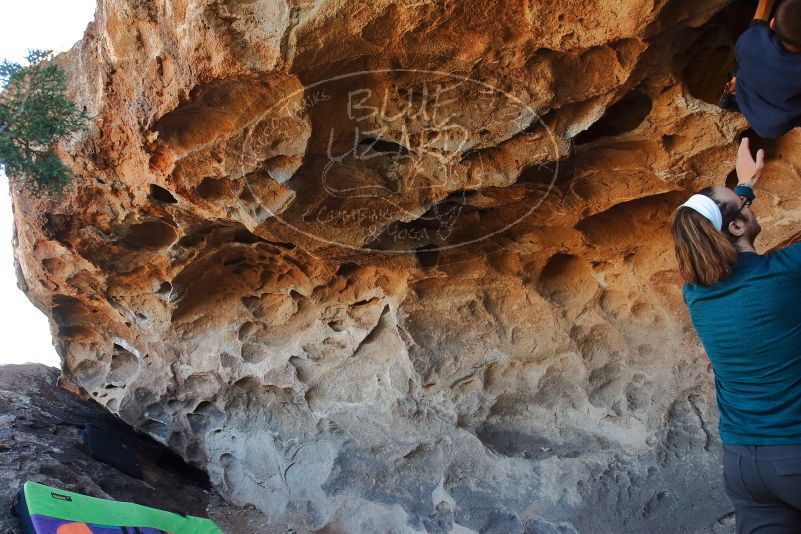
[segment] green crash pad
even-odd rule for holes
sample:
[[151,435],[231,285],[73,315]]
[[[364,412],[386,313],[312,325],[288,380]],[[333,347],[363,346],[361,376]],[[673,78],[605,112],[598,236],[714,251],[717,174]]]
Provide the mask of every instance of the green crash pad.
[[20,516],[25,534],[109,534],[116,533],[157,534],[223,534],[218,526],[211,520],[192,516],[188,516],[147,507],[132,503],[101,499],[59,489],[28,481],[20,490],[18,497],[17,510]]

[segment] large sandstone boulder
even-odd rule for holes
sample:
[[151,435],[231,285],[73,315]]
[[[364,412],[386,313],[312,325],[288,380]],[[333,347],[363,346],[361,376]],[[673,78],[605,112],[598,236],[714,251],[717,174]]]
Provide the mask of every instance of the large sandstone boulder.
[[[66,383],[207,470],[215,486],[234,504],[250,504],[299,532],[730,532],[734,519],[723,489],[712,373],[683,307],[667,224],[672,209],[694,189],[730,180],[738,138],[748,127],[743,118],[712,105],[727,75],[734,41],[753,15],[752,1],[454,1],[102,0],[83,40],[59,59],[69,73],[71,94],[94,118],[91,131],[64,143],[60,152],[77,177],[73,191],[61,200],[39,200],[14,191],[19,284],[50,320]],[[788,243],[798,235],[801,133],[793,132],[768,147],[771,162],[755,207],[763,224],[762,250]]]
[[[163,445],[136,431],[94,402],[85,400],[56,386],[60,370],[39,364],[0,365],[0,531],[4,534],[22,533],[20,519],[12,512],[11,504],[18,489],[28,480],[100,498],[136,503],[174,512],[212,518],[226,534],[251,532],[270,534],[285,531],[272,528],[269,520],[252,507],[241,508],[225,503],[217,492],[208,489],[208,482],[203,473],[186,465]],[[117,439],[134,454],[141,476],[134,476],[93,457],[85,438],[86,427]]]

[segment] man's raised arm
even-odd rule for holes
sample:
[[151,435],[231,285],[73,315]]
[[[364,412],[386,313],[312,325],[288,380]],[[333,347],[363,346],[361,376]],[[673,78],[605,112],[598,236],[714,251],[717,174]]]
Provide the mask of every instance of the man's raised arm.
[[760,0],[755,13],[754,20],[769,21],[773,12],[777,0]]

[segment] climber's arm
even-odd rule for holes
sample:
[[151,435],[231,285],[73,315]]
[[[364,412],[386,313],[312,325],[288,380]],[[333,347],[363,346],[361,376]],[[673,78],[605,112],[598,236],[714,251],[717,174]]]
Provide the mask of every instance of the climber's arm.
[[773,12],[776,2],[776,0],[760,0],[756,10],[754,18],[756,20],[765,21],[769,21]]

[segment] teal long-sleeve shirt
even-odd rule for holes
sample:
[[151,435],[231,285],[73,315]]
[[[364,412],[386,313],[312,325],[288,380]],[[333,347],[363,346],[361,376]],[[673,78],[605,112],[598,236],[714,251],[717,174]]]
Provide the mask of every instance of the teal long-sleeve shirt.
[[714,371],[717,401],[720,414],[720,437],[726,444],[759,445],[801,444],[801,242],[764,255],[740,252],[731,277],[710,287],[685,283],[682,293],[694,326],[710,360]]

